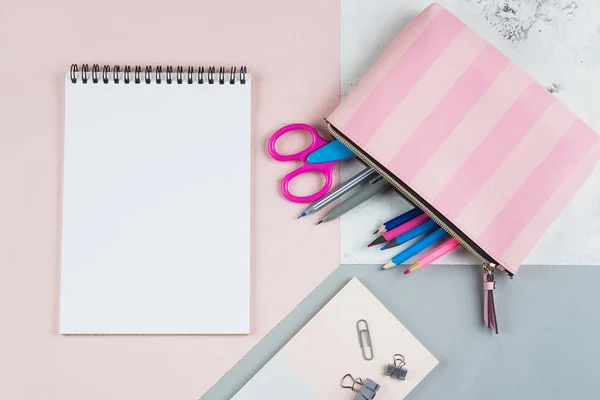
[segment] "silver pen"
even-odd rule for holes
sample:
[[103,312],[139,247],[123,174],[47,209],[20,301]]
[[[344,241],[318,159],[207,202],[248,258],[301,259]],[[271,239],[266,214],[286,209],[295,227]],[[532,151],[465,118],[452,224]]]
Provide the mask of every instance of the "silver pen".
[[343,195],[347,193],[369,178],[376,174],[375,170],[369,167],[367,167],[331,192],[322,198],[314,202],[306,209],[302,213],[298,218],[314,213],[320,210]]
[[391,184],[384,179],[380,179],[375,182],[367,185],[361,190],[349,197],[349,198],[330,210],[317,224],[329,221],[337,218],[344,214],[385,189],[391,188]]

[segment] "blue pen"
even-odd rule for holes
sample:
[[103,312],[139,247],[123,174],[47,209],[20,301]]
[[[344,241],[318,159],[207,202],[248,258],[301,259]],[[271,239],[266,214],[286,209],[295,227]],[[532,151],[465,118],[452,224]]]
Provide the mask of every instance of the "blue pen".
[[386,270],[394,267],[401,264],[415,255],[424,250],[428,247],[434,244],[444,237],[448,233],[442,228],[438,228],[418,242],[409,247],[397,255],[387,262],[382,268],[382,270]]
[[310,164],[316,164],[334,161],[338,161],[347,159],[355,157],[355,154],[340,142],[335,140],[330,142],[324,146],[314,151],[307,156],[306,161]]
[[380,226],[378,230],[377,230],[372,234],[384,233],[399,226],[404,223],[422,214],[424,212],[416,207],[386,222]]
[[437,222],[430,220],[400,235],[393,239],[379,250],[384,250],[392,248],[398,246],[407,242],[412,239],[413,239],[438,227]]

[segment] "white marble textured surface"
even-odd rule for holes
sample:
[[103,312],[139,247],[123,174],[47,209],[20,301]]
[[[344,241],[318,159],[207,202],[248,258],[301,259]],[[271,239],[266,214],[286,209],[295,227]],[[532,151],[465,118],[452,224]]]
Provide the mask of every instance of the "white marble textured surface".
[[[440,0],[442,4],[479,33],[552,92],[595,130],[600,133],[600,1],[593,0]],[[405,25],[432,1],[423,0],[341,0],[341,89],[343,99]],[[526,260],[525,265],[600,265],[600,253],[597,249],[600,242],[600,167],[548,230]],[[378,225],[400,213],[407,205],[394,193],[390,192],[370,200],[341,218],[341,263],[346,264],[366,264],[383,263],[403,248],[384,251],[366,247]],[[477,261],[461,249],[438,260],[438,264],[473,264]],[[360,170],[360,165],[348,163],[342,167],[342,181]]]

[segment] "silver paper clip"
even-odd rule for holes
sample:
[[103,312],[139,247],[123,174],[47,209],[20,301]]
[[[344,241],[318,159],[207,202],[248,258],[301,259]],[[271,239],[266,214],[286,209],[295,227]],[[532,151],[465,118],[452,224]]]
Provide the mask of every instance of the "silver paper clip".
[[[361,347],[363,358],[366,360],[372,360],[374,356],[371,340],[370,333],[368,326],[367,321],[363,319],[357,321],[356,325],[360,347]],[[364,328],[361,329],[361,323],[364,323]],[[367,353],[370,353],[370,357],[367,356]],[[364,335],[364,341],[362,340]],[[366,341],[366,347],[364,346]],[[368,351],[365,350],[367,347]]]

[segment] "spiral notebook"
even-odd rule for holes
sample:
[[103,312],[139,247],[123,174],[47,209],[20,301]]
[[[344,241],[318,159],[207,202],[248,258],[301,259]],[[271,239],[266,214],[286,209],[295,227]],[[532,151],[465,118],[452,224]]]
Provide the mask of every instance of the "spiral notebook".
[[[65,77],[65,113],[60,324],[60,334],[249,334],[251,144],[251,80],[246,68],[122,67],[73,65]],[[236,232],[236,247],[232,250],[224,239],[233,226]]]

